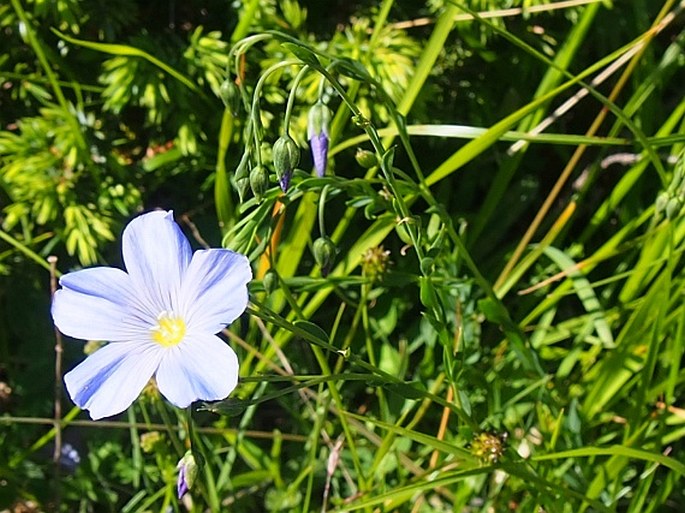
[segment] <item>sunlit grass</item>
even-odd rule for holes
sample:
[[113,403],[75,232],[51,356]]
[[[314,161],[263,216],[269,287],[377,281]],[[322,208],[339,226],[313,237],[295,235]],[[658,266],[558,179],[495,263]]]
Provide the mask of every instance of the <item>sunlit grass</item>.
[[[36,83],[47,92],[44,101],[87,134],[125,139],[108,117],[135,105],[146,110],[146,120],[125,130],[150,137],[147,155],[127,142],[99,148],[111,168],[93,166],[88,145],[74,154],[53,152],[67,190],[53,196],[49,187],[33,187],[17,169],[29,169],[36,184],[52,183],[51,168],[41,168],[22,129],[0,132],[0,181],[7,204],[0,263],[11,276],[23,268],[44,279],[48,254],[60,254],[60,271],[107,256],[105,231],[93,234],[62,222],[64,205],[90,209],[91,185],[111,174],[108,184],[96,191],[92,216],[116,225],[138,208],[174,208],[200,246],[221,244],[249,255],[255,275],[248,314],[224,334],[241,361],[239,389],[225,402],[195,405],[193,449],[205,460],[196,484],[182,503],[176,499],[176,464],[191,444],[189,417],[165,403],[151,386],[123,418],[92,424],[65,403],[65,416],[54,420],[49,400],[27,405],[23,355],[3,333],[0,346],[17,398],[3,418],[1,478],[6,480],[0,506],[31,500],[45,505],[60,502],[62,510],[157,511],[460,511],[678,511],[683,498],[683,353],[685,342],[683,267],[685,176],[682,81],[682,6],[671,0],[646,8],[644,18],[618,2],[611,10],[600,2],[537,2],[504,10],[495,2],[447,3],[438,11],[388,0],[331,34],[316,33],[305,21],[321,15],[294,3],[244,3],[232,34],[204,38],[197,34],[177,56],[126,40],[97,39],[92,33],[68,34],[64,27],[50,35],[101,62],[109,58],[106,90],[85,87],[72,98],[60,60]],[[306,113],[320,97],[332,110],[328,175],[316,178],[307,155]],[[303,151],[287,193],[279,189],[272,163],[272,143],[287,132]],[[259,200],[241,182],[240,165],[266,165],[272,180]],[[55,444],[77,443],[82,459],[74,469],[47,461]],[[314,241],[324,236],[336,245],[330,272],[324,274],[313,253]],[[36,25],[27,44],[45,69],[47,32]],[[116,81],[130,75],[151,88],[125,101]],[[28,108],[21,119],[54,138],[46,112]],[[235,112],[212,95],[223,79],[235,86]],[[42,369],[53,364],[50,326],[40,333]],[[0,14],[15,24],[29,15],[15,2]],[[37,194],[48,206],[41,223],[29,200]],[[363,168],[353,157],[358,146],[375,155]],[[103,121],[83,124],[86,112]],[[47,142],[36,154],[50,155]],[[129,187],[140,196],[121,196]]]

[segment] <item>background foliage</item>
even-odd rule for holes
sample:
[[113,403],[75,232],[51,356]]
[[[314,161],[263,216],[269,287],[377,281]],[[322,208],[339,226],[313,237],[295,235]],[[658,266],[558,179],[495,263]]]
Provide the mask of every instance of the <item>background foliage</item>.
[[[561,511],[679,511],[683,503],[685,314],[682,262],[685,190],[682,2],[634,0],[628,2],[515,0],[331,2],[271,0],[173,2],[11,0],[0,5],[0,225],[0,508],[15,511]],[[124,224],[136,213],[155,208],[171,209],[199,245],[232,247],[249,255],[255,272],[249,313],[225,334],[241,359],[241,384],[230,400],[196,408],[196,448],[206,461],[190,497],[176,500],[176,464],[189,445],[188,419],[161,400],[152,386],[123,417],[93,424],[55,390],[55,337],[49,317],[50,255],[61,272],[92,264],[120,265],[118,237]],[[315,177],[308,149],[307,114],[320,98],[331,110],[329,168],[324,178]],[[288,192],[280,192],[272,160],[272,144],[287,132],[303,151]],[[270,179],[257,199],[249,186],[249,171],[263,164]],[[66,340],[64,369],[83,359],[82,344]],[[328,263],[314,250],[322,238],[332,245]],[[357,147],[371,152],[356,160]]]

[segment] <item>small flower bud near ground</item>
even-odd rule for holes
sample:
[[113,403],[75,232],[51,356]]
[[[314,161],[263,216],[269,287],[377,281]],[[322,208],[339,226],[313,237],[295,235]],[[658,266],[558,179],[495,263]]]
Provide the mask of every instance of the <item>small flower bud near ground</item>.
[[177,465],[177,469],[179,470],[177,481],[177,493],[179,500],[190,490],[191,490],[198,475],[198,466],[191,451],[187,451]]

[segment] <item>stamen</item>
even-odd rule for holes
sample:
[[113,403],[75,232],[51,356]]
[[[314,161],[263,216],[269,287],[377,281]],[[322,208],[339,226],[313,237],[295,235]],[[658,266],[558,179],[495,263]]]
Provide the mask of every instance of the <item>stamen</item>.
[[186,331],[186,325],[182,318],[176,316],[171,312],[163,311],[158,317],[158,323],[155,327],[151,328],[152,336],[153,341],[165,347],[171,347],[180,343],[184,338]]

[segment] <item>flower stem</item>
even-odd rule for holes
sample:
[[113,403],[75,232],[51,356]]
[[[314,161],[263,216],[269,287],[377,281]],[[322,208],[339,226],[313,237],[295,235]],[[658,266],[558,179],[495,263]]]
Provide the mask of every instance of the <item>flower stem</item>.
[[319,200],[318,209],[318,217],[320,236],[325,238],[326,234],[324,219],[325,205],[327,193],[328,193],[329,185],[325,185],[322,190]]
[[295,78],[291,89],[288,98],[284,120],[284,133],[289,136],[289,132],[290,120],[295,99],[297,90],[301,81],[304,77],[306,73],[309,69],[309,65],[304,65],[298,73]]
[[[55,336],[55,376],[54,399],[54,425],[55,435],[53,455],[55,485],[55,502],[58,509],[61,503],[61,495],[60,460],[62,448],[62,427],[61,423],[62,411],[61,405],[62,389],[62,357],[63,353],[62,336],[56,326],[54,330]],[[50,288],[51,296],[54,296],[57,289],[57,257],[52,255],[47,258],[50,268]]]
[[277,70],[283,67],[299,64],[301,62],[294,60],[289,60],[274,64],[265,71],[260,78],[255,86],[252,105],[250,111],[249,122],[252,126],[252,132],[254,137],[255,151],[255,156],[257,165],[261,165],[262,161],[261,156],[261,143],[259,126],[260,128],[259,109],[259,98],[263,87],[268,76]]

